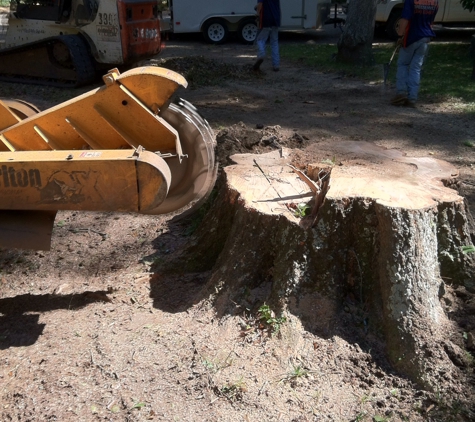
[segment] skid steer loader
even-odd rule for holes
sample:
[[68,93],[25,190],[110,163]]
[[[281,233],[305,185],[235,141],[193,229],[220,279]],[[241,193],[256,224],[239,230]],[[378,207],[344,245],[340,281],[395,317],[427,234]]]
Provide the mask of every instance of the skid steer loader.
[[157,0],[12,0],[8,8],[0,8],[0,80],[28,83],[73,87],[89,84],[109,69],[134,64],[141,60],[159,54],[161,47],[159,13]]
[[187,81],[180,75],[167,69],[149,66],[130,70],[121,74],[116,68],[103,77],[105,85],[61,104],[41,112],[34,106],[22,101],[7,99],[0,100],[0,247],[49,250],[55,214],[59,210],[76,210],[134,212],[146,214],[163,214],[180,210],[188,212],[199,206],[213,188],[217,172],[215,153],[216,142],[212,129],[191,104],[181,99],[177,104],[169,102],[178,86],[186,87]]

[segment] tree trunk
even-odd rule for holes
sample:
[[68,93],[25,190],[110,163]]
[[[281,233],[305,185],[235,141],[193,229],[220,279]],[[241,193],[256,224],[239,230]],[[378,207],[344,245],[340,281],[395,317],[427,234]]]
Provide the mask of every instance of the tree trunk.
[[374,64],[374,59],[372,49],[372,43],[374,34],[376,6],[377,0],[352,0],[348,5],[348,9],[346,21],[344,26],[344,30],[338,42],[338,49],[337,60],[339,61],[366,65],[370,65]]
[[[354,316],[354,327],[346,326],[349,332],[362,338],[370,334],[384,340],[389,361],[399,370],[424,388],[434,389],[441,384],[441,377],[457,370],[444,349],[457,347],[447,340],[446,330],[452,325],[439,302],[444,293],[444,280],[469,287],[475,274],[473,257],[462,252],[462,246],[472,245],[470,216],[463,198],[452,188],[458,175],[457,170],[445,162],[431,158],[409,158],[397,151],[386,150],[364,142],[343,142],[326,147],[321,143],[302,152],[278,151],[262,155],[243,154],[231,157],[236,164],[224,168],[219,184],[218,195],[193,240],[184,252],[186,268],[189,272],[211,271],[205,288],[220,313],[235,312],[236,303],[243,309],[254,309],[265,302],[298,316],[309,331],[325,336],[334,334],[335,327],[348,311]],[[331,174],[330,187],[320,207],[316,211],[326,174]],[[289,165],[301,168],[309,162],[306,173],[313,183]],[[314,208],[303,218],[304,204]]]

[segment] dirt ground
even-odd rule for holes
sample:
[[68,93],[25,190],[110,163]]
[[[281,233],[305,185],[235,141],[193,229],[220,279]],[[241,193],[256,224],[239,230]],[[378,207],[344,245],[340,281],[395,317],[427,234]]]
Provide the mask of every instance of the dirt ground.
[[[220,318],[200,289],[207,274],[184,274],[173,279],[158,271],[159,265],[188,242],[191,222],[168,216],[159,217],[115,213],[59,212],[56,219],[51,252],[0,250],[0,421],[344,421],[453,421],[475,420],[474,385],[469,383],[450,392],[442,384],[438,392],[424,392],[391,369],[384,356],[363,344],[335,334],[323,337],[306,330],[296,316],[284,315],[274,336],[262,329],[260,315],[247,310]],[[208,86],[195,85],[176,93],[194,104],[217,134],[219,164],[228,165],[228,156],[236,151],[260,153],[282,146],[299,149],[314,143],[348,140],[367,141],[412,155],[437,157],[453,164],[460,172],[461,192],[475,208],[475,122],[472,115],[461,110],[456,101],[442,102],[422,97],[417,109],[397,108],[388,104],[394,88],[331,74],[324,74],[297,64],[283,61],[279,72],[273,72],[269,60],[263,63],[264,74],[256,75],[249,71],[255,57],[254,47],[232,43],[221,46],[210,46],[193,39],[167,41],[167,48],[153,63],[184,57],[204,56],[217,73],[226,71],[224,64],[233,66],[235,75]],[[450,311],[461,327],[451,335],[467,347],[467,355],[457,364],[469,375],[474,373],[475,298],[468,290],[461,288],[454,291]],[[85,91],[0,83],[0,96],[24,99],[44,109]],[[185,69],[192,59],[172,62]],[[285,42],[315,42],[311,40],[291,38]]]

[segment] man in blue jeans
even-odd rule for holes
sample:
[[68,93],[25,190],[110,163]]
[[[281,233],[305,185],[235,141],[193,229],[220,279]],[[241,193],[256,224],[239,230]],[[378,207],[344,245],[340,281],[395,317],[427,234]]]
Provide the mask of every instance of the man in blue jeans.
[[256,40],[258,51],[257,60],[253,67],[253,71],[259,71],[266,54],[265,50],[267,41],[270,37],[271,54],[273,70],[278,72],[280,64],[280,60],[278,40],[278,31],[281,21],[280,0],[258,0],[257,11],[259,18],[259,32]]
[[398,35],[402,38],[397,42],[401,44],[397,65],[396,82],[397,95],[391,99],[391,104],[399,106],[415,107],[418,96],[422,66],[428,50],[428,44],[435,35],[432,29],[432,24],[438,10],[438,0],[405,0],[401,18],[397,29]]

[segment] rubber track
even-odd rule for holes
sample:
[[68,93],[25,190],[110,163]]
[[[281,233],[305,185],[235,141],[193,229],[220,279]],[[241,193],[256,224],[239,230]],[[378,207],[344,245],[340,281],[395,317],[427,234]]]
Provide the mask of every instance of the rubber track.
[[[24,74],[13,74],[4,70],[2,74],[0,65],[0,80],[10,82],[45,85],[59,87],[65,87],[69,88],[82,86],[93,82],[96,78],[96,74],[92,58],[85,42],[79,35],[64,35],[50,38],[23,46],[0,51],[0,63],[8,63],[10,54],[17,56],[23,52],[30,53],[36,50],[37,54],[48,56],[49,63],[49,67],[42,68],[44,76],[35,76]],[[66,45],[69,51],[72,61],[72,67],[75,73],[74,78],[52,78],[53,68],[58,68],[58,64],[53,63],[49,58],[49,51],[55,43],[61,43]],[[29,66],[34,67],[36,63],[29,63]]]
[[76,35],[63,35],[63,36],[56,37],[68,47],[73,63],[73,67],[76,71],[76,82],[75,86],[77,87],[93,83],[96,77],[96,74],[92,58],[88,49],[88,47],[81,37]]

